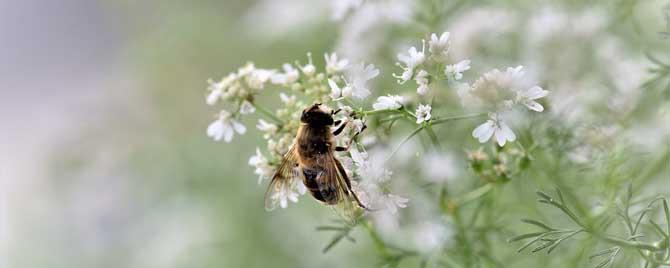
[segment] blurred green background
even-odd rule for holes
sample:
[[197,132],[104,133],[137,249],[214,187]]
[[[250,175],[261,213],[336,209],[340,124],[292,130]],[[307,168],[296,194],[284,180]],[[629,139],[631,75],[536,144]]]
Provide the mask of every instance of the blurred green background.
[[[204,104],[206,78],[220,78],[251,59],[259,66],[278,68],[283,62],[306,61],[305,52],[312,52],[320,64],[324,52],[333,51],[343,31],[330,17],[330,2],[301,0],[281,1],[28,1],[4,1],[0,8],[3,49],[1,117],[3,122],[2,175],[0,214],[0,267],[375,267],[379,260],[364,230],[354,230],[355,243],[343,242],[326,254],[321,253],[331,234],[315,231],[315,227],[332,221],[333,213],[307,198],[285,210],[266,214],[262,204],[265,185],[259,185],[247,161],[256,147],[264,147],[260,134],[252,129],[254,122],[245,122],[251,131],[228,144],[214,142],[204,134],[216,111]],[[632,58],[643,58],[643,51],[667,54],[670,42],[656,33],[663,30],[662,1],[589,1],[566,1],[554,4],[573,11],[597,6],[612,20],[605,30],[621,38]],[[452,18],[479,7],[505,8],[522,17],[551,2],[513,1],[449,1],[451,11],[426,28],[394,27],[384,31],[398,40],[417,40],[427,33],[449,30]],[[519,63],[523,53],[512,36],[493,46],[473,47],[472,60],[497,63],[479,65],[498,67]],[[386,91],[396,86],[390,76],[398,47],[389,45],[367,58],[382,68],[377,87]],[[534,185],[552,185],[546,179],[532,183],[512,182],[522,195],[508,198],[510,203],[533,199]],[[519,254],[514,267],[530,267],[550,263],[544,255]],[[261,101],[277,108],[275,94]],[[660,180],[657,184],[667,192],[668,184]],[[415,267],[418,263],[410,260],[402,267]],[[564,47],[549,52],[559,56]],[[514,247],[502,255],[513,254]]]

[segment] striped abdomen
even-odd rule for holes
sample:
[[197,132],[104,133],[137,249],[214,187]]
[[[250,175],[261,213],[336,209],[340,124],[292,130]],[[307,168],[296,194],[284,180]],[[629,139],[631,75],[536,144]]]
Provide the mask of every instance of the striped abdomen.
[[337,189],[332,187],[328,187],[323,184],[324,175],[322,170],[316,169],[308,169],[303,167],[302,170],[304,177],[304,183],[307,188],[315,199],[330,205],[336,204],[339,202],[338,198]]

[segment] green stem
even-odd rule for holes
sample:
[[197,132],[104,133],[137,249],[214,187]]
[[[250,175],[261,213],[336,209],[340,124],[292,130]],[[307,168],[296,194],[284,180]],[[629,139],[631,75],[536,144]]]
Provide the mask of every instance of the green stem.
[[451,121],[466,119],[475,118],[485,116],[488,114],[486,113],[480,113],[476,114],[473,114],[456,116],[440,118],[432,120],[431,123],[432,125],[440,124]]
[[457,205],[460,205],[468,203],[477,199],[485,195],[493,189],[493,183],[488,183],[486,184],[481,186],[467,193],[460,197],[455,200]]
[[258,105],[254,105],[255,108],[262,114],[266,116],[274,121],[279,124],[283,126],[284,122],[271,112],[263,107]]
[[408,136],[403,140],[401,142],[391,153],[386,160],[386,161],[390,160],[399,149],[408,141],[417,134],[423,129],[424,129],[424,126],[421,126],[416,129]]
[[437,149],[438,149],[442,148],[440,144],[437,136],[430,125],[427,125],[426,127],[426,131],[431,139],[433,145],[438,148],[434,148]]
[[375,230],[370,221],[366,221],[363,225],[368,232],[377,251],[379,251],[379,254],[385,257],[390,255],[383,240]]

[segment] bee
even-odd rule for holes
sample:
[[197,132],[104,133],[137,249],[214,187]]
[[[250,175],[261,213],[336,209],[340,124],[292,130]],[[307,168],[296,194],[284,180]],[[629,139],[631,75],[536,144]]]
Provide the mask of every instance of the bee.
[[[303,110],[300,118],[301,124],[299,128],[293,145],[284,156],[272,178],[265,195],[265,209],[269,211],[274,209],[276,205],[271,198],[277,193],[285,189],[289,189],[294,179],[299,179],[317,201],[332,207],[347,220],[352,220],[356,217],[356,213],[366,208],[360,201],[352,189],[348,175],[340,162],[335,156],[334,151],[347,151],[351,145],[351,142],[345,147],[336,146],[334,137],[341,134],[347,122],[334,121],[333,116],[341,110],[329,110],[318,103]],[[353,135],[352,142],[360,131]],[[335,125],[340,125],[333,131],[332,129]]]

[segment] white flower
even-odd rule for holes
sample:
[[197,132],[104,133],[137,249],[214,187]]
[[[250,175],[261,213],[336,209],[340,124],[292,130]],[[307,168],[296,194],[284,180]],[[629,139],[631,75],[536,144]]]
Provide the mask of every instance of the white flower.
[[438,37],[435,33],[431,34],[431,38],[429,42],[429,50],[432,54],[436,55],[440,55],[445,54],[448,52],[449,48],[449,39],[450,33],[448,32],[444,32]]
[[280,92],[280,98],[282,102],[283,102],[285,106],[294,106],[296,103],[297,97],[294,95],[289,96],[282,92],[281,94]]
[[258,119],[258,124],[255,126],[260,130],[267,133],[272,134],[276,133],[277,129],[278,131],[278,126],[274,124],[268,122],[262,119]]
[[330,74],[337,73],[342,71],[348,67],[349,61],[345,59],[338,60],[337,54],[335,53],[330,54],[325,53],[324,56],[326,64],[326,72]]
[[428,86],[429,82],[428,75],[430,74],[424,70],[420,70],[415,77],[415,79],[416,83],[420,86],[417,88],[417,93],[420,95],[424,95],[428,92],[429,88]]
[[231,142],[235,132],[241,135],[246,132],[246,127],[236,120],[232,118],[231,114],[223,109],[219,114],[219,118],[210,124],[207,129],[207,135],[217,141],[222,139],[226,142]]
[[367,81],[370,80],[379,75],[380,71],[372,64],[365,65],[364,62],[353,66],[349,69],[350,85],[352,89],[352,97],[359,99],[363,99],[369,96],[371,92],[367,87]]
[[206,99],[206,103],[209,105],[213,105],[217,103],[221,96],[223,92],[225,85],[223,84],[223,80],[219,82],[215,82],[211,79],[208,79],[207,82],[209,84],[207,89],[210,91]]
[[534,86],[526,90],[522,90],[517,92],[517,101],[525,106],[531,110],[539,112],[542,112],[544,109],[544,107],[534,100],[544,97],[548,95],[549,91],[545,90],[538,86]]
[[547,92],[538,87],[529,85],[528,81],[524,77],[523,66],[509,67],[505,72],[495,69],[486,73],[475,82],[466,94],[459,95],[472,97],[479,104],[484,104],[492,106],[498,109],[502,108],[507,109],[514,104],[521,103],[533,110],[540,109],[533,100],[546,96]]
[[239,110],[240,114],[250,114],[254,113],[256,109],[253,104],[246,100],[244,100],[240,106]]
[[391,194],[386,194],[388,195],[383,195],[380,201],[380,203],[382,203],[384,208],[393,214],[397,214],[398,208],[406,208],[409,201],[409,199],[397,195]]
[[386,96],[382,96],[378,97],[376,101],[373,105],[373,109],[376,110],[395,110],[401,108],[405,99],[401,96],[397,95],[388,95]]
[[284,72],[285,73],[276,73],[271,76],[271,81],[273,84],[286,85],[296,82],[299,77],[299,73],[297,69],[296,69],[290,64],[286,63],[282,65]]
[[399,79],[398,83],[402,84],[409,80],[413,76],[414,68],[421,64],[425,61],[425,52],[424,54],[425,47],[420,53],[415,47],[411,47],[406,54],[398,54],[397,57],[399,61],[405,64],[404,66],[399,63],[395,64],[404,69],[403,74],[399,76],[393,74],[393,76]]
[[455,80],[459,80],[463,77],[462,72],[463,72],[470,69],[470,60],[464,60],[452,65],[447,65],[445,68],[445,75],[454,79]]
[[385,182],[389,180],[392,174],[392,172],[386,169],[384,165],[384,159],[380,157],[375,157],[369,158],[367,152],[359,152],[355,146],[350,149],[349,153],[356,167],[356,173],[359,177],[363,178],[367,181],[370,181],[376,183],[380,183]]
[[423,122],[429,121],[431,118],[431,112],[432,108],[428,103],[427,105],[419,104],[419,105],[416,110],[416,122],[417,124],[421,124]]
[[315,74],[316,70],[315,66],[313,64],[312,57],[311,53],[307,53],[308,60],[308,64],[305,65],[300,67],[304,74],[309,77],[313,76]]
[[260,184],[264,178],[265,179],[269,178],[274,174],[274,170],[269,164],[268,159],[263,156],[258,148],[256,148],[256,154],[249,158],[248,163],[251,166],[255,167],[255,174],[259,175],[258,182]]
[[303,183],[298,180],[294,180],[290,183],[282,183],[279,190],[275,192],[271,197],[273,203],[279,203],[280,207],[284,209],[288,206],[288,200],[294,203],[298,203],[298,198],[300,194],[304,194],[306,192],[306,188]]
[[338,100],[343,98],[350,97],[352,96],[353,92],[352,87],[347,84],[342,88],[339,87],[333,80],[329,79],[328,78],[328,83],[331,89],[331,93],[330,95],[333,100]]
[[516,135],[502,119],[500,115],[496,113],[490,114],[490,119],[484,123],[480,125],[472,131],[472,136],[478,139],[480,143],[487,142],[493,135],[499,146],[504,146],[507,141],[513,142],[512,141],[516,140]]
[[276,71],[274,70],[258,69],[254,69],[246,78],[247,83],[251,89],[263,89],[265,84]]
[[352,181],[352,189],[359,198],[362,203],[375,212],[375,214],[380,213],[384,213],[397,214],[399,208],[406,208],[409,201],[409,199],[393,194],[383,192],[377,183],[367,182],[360,183],[356,181]]

